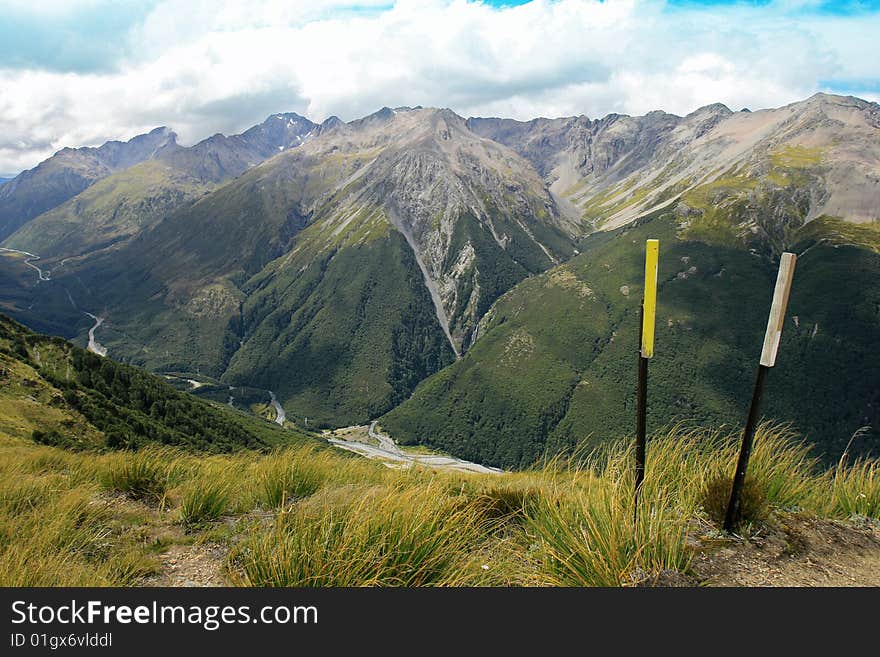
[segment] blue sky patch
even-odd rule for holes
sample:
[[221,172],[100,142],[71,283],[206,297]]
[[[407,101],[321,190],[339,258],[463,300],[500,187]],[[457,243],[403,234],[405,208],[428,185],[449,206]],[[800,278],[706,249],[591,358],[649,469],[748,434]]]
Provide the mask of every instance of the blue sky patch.
[[142,0],[128,3],[99,3],[84,6],[75,11],[53,14],[46,12],[6,9],[0,11],[0,59],[7,68],[32,68],[64,72],[97,72],[112,70],[120,58],[126,54],[128,31],[141,22],[155,4],[155,0]]
[[866,78],[862,79],[853,79],[843,80],[839,79],[823,80],[819,80],[819,86],[833,93],[846,94],[875,93],[880,93],[880,78]]

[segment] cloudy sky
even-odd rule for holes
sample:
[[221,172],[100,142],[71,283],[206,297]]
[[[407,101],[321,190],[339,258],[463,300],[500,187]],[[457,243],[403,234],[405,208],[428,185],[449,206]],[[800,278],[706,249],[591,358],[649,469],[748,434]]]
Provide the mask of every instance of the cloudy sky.
[[849,93],[880,102],[880,0],[748,0],[539,0],[525,1],[419,0],[0,0],[0,176],[31,167],[63,146],[97,145],[110,138],[125,139],[161,124],[172,127],[186,145],[217,132],[236,133],[278,111],[295,111],[318,121],[334,114],[348,121],[389,105],[449,106],[460,114],[521,118],[585,114],[594,118],[612,112],[639,114],[658,108],[681,115],[710,102],[723,102],[733,109],[775,106],[802,99],[817,91]]

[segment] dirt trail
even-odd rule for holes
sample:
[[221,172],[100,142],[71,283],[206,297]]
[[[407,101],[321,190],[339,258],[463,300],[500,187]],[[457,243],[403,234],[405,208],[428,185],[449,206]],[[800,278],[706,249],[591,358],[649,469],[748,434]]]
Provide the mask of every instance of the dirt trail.
[[228,549],[223,546],[214,544],[198,544],[194,545],[173,545],[159,557],[161,562],[161,573],[145,580],[144,585],[154,587],[217,587],[230,585],[222,571]]
[[[639,586],[788,587],[833,587],[880,586],[880,523],[860,524],[788,515],[777,519],[772,527],[764,527],[748,539],[715,538],[706,536],[694,541],[695,555],[689,575],[667,570],[654,577],[634,572],[632,583]],[[161,524],[156,527],[156,535],[173,543],[160,557],[160,571],[142,581],[141,585],[151,587],[213,587],[230,585],[225,568],[229,547],[222,544],[177,542],[185,539],[178,526]],[[711,529],[701,524],[699,530]]]
[[712,586],[785,587],[825,587],[880,586],[880,526],[876,523],[863,525],[802,517],[792,515],[780,519],[776,526],[762,529],[747,540],[733,541],[728,540],[704,541],[704,547],[693,561],[694,575],[702,584]]

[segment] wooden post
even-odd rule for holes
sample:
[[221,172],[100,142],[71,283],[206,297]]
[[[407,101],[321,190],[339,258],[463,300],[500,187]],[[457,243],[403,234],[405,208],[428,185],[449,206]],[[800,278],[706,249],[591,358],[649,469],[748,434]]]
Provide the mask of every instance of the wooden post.
[[[640,351],[638,359],[637,392],[637,423],[635,457],[635,504],[637,508],[640,488],[644,478],[646,454],[646,405],[647,377],[648,371],[647,367],[648,359],[643,357]],[[643,319],[644,315],[644,303],[640,308],[640,327],[639,332],[641,341]]]
[[732,532],[739,518],[741,496],[754,439],[767,371],[775,365],[779,345],[796,262],[796,255],[787,252],[782,254],[775,287],[751,403],[743,433],[741,447],[724,524],[725,531]]
[[634,513],[637,518],[640,489],[645,476],[646,449],[646,417],[648,361],[653,355],[655,327],[659,245],[659,240],[649,239],[646,243],[644,293],[640,313],[638,374],[637,387],[637,423],[635,461],[635,486]]

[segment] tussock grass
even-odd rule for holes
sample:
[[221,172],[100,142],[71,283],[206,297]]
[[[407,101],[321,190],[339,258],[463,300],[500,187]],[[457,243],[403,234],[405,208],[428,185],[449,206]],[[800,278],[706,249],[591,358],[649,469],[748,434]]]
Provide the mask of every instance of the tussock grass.
[[65,489],[63,478],[55,476],[2,485],[2,509],[0,513],[0,583],[5,586],[86,586],[115,584],[124,585],[133,583],[156,568],[150,557],[126,546],[121,552],[113,551],[118,538],[112,522],[112,512],[108,504],[97,497],[97,486],[78,485]]
[[[184,474],[180,479],[179,485],[170,490],[168,496],[172,503],[181,506],[181,521],[186,525],[196,524],[215,519],[224,514],[243,514],[251,510],[255,504],[254,478],[251,469],[252,462],[263,457],[250,453],[194,458],[190,455],[185,458],[182,467]],[[210,512],[213,507],[219,509],[216,515]],[[199,513],[199,507],[203,507],[206,514]],[[190,522],[186,519],[190,517],[189,511],[193,512]]]
[[686,546],[688,521],[695,510],[697,497],[689,478],[692,456],[690,451],[701,447],[694,432],[673,431],[656,438],[648,457],[648,474],[641,489],[639,513],[636,520],[633,504],[634,491],[632,447],[622,444],[608,445],[590,456],[585,462],[554,460],[543,467],[554,475],[553,483],[537,503],[526,510],[526,534],[536,543],[542,566],[542,584],[568,586],[618,586],[633,583],[635,572],[641,576],[658,574],[666,570],[687,571],[691,556]]
[[539,541],[548,584],[580,586],[619,586],[626,583],[634,572],[658,573],[667,570],[686,571],[691,557],[686,547],[686,518],[675,515],[664,499],[645,499],[635,527],[630,496],[622,495],[619,485],[600,484],[591,489],[579,489],[544,499],[526,514],[527,526]]
[[847,467],[837,467],[829,476],[831,484],[831,494],[826,514],[843,517],[860,516],[870,518],[880,518],[880,464],[875,460],[860,460]]
[[[647,472],[643,490],[648,497],[658,485],[672,496],[671,500],[682,513],[694,513],[703,508],[707,488],[720,478],[732,477],[739,451],[741,431],[710,430],[688,427],[678,424],[660,432],[648,441]],[[809,449],[787,425],[763,423],[757,428],[748,473],[749,479],[771,507],[786,509],[798,509],[818,513],[822,512],[828,490],[826,478],[819,469],[817,460],[810,456]],[[595,470],[603,475],[609,472],[626,472],[632,462],[632,444],[618,442],[601,449],[590,460]]]
[[187,487],[184,492],[180,512],[181,522],[186,526],[191,528],[219,518],[226,512],[230,504],[230,492],[224,484],[195,482]]
[[124,493],[133,499],[159,504],[163,502],[170,486],[180,474],[180,455],[174,450],[150,447],[136,452],[123,452],[109,456],[100,477],[102,485],[108,490]]
[[492,486],[476,495],[467,502],[487,519],[506,521],[520,521],[525,517],[527,512],[540,502],[543,492],[539,487],[513,484],[508,486]]
[[[428,469],[392,470],[374,462],[332,450],[300,445],[264,454],[249,452],[213,456],[160,447],[101,455],[70,452],[9,437],[0,440],[0,585],[131,585],[157,570],[157,553],[175,543],[224,541],[230,548],[226,569],[234,584],[275,586],[630,585],[670,570],[687,572],[692,555],[687,532],[711,522],[719,528],[739,447],[739,431],[711,431],[679,425],[657,433],[650,439],[637,526],[633,524],[632,444],[628,441],[610,443],[588,455],[551,458],[531,470],[495,476],[433,471]],[[791,510],[823,517],[880,519],[880,466],[876,460],[860,460],[823,471],[788,427],[765,424],[759,427],[749,470],[750,490],[769,515]],[[747,512],[752,524],[763,521]]]
[[305,507],[279,517],[275,527],[242,546],[232,557],[232,569],[237,583],[258,586],[415,586],[448,585],[455,583],[472,547],[487,529],[486,522],[477,509],[458,506],[440,487],[428,484],[409,488],[392,487],[365,493],[364,497],[355,503],[335,508]]
[[295,451],[285,450],[273,454],[263,460],[259,468],[259,497],[262,504],[269,508],[284,508],[294,501],[308,497],[317,492],[324,482],[327,474],[318,462],[313,452],[304,450]]
[[[738,525],[750,525],[765,520],[769,512],[766,491],[759,486],[753,477],[747,477],[744,481],[740,496],[740,503]],[[729,476],[720,476],[709,481],[706,486],[703,497],[703,507],[710,519],[718,526],[723,526],[733,487],[733,478]]]

